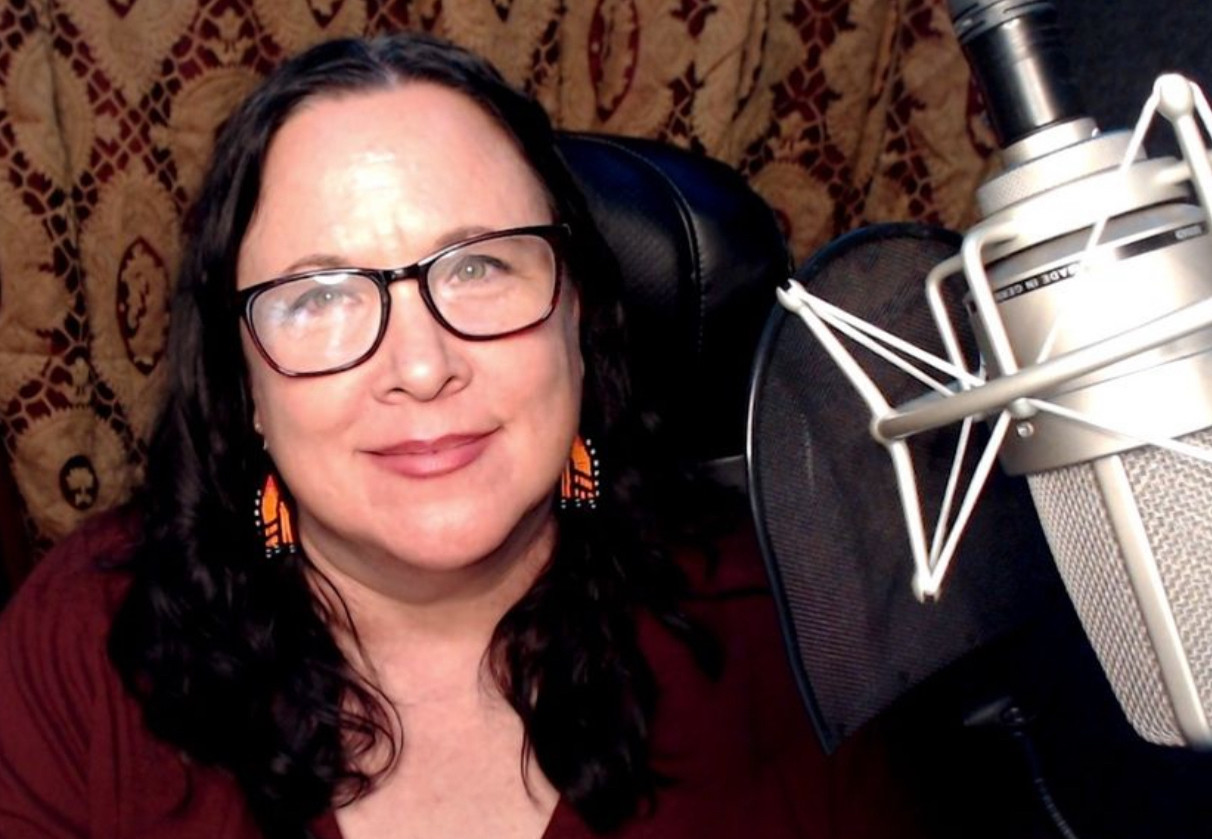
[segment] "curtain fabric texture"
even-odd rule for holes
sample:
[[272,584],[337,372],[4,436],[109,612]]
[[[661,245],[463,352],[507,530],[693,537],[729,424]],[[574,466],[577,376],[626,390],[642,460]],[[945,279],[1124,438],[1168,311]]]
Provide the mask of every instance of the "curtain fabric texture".
[[216,128],[236,101],[280,59],[324,38],[406,28],[432,30],[488,56],[508,78],[538,96],[560,127],[657,138],[711,155],[735,167],[775,209],[800,260],[831,238],[863,223],[911,218],[960,228],[971,221],[973,190],[988,170],[992,145],[948,20],[945,0],[290,0],[7,0],[0,9],[0,418],[0,431],[38,551],[48,546],[90,514],[123,501],[140,476],[161,387],[171,285],[179,252],[180,220],[200,180]]

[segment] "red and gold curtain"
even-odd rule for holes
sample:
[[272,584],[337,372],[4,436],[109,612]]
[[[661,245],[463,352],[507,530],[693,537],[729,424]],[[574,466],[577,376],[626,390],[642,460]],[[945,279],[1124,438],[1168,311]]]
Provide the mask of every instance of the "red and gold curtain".
[[0,431],[38,548],[44,548],[88,514],[121,502],[138,481],[161,386],[169,293],[178,253],[181,216],[201,176],[215,128],[235,102],[279,59],[325,37],[402,28],[433,30],[491,57],[510,79],[535,93],[561,127],[653,137],[704,152],[734,165],[775,208],[800,259],[837,234],[866,222],[911,218],[958,227],[970,222],[973,189],[986,172],[990,144],[942,0],[287,0],[7,0],[0,13]]

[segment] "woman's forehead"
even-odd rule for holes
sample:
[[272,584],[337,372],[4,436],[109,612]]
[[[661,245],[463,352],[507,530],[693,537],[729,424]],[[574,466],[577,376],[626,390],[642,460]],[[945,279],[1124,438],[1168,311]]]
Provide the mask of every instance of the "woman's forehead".
[[299,247],[318,248],[357,259],[380,258],[396,261],[407,252],[417,260],[460,228],[500,229],[551,221],[545,190],[509,136],[476,102],[463,94],[430,83],[412,83],[362,93],[317,98],[284,123],[267,154],[258,204],[241,249],[241,286],[281,272],[283,259],[297,260]]
[[285,121],[270,144],[265,165],[263,192],[276,181],[295,179],[305,182],[355,165],[400,167],[396,174],[422,180],[424,175],[434,179],[456,179],[488,174],[496,181],[526,181],[537,180],[510,134],[481,105],[466,94],[431,82],[407,82],[385,88],[316,97],[303,105]]

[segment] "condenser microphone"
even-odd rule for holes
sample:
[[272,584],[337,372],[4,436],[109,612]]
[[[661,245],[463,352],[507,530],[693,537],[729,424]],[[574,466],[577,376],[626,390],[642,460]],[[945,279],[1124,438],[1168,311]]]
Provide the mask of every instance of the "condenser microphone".
[[[1212,330],[1161,329],[1171,339],[1023,394],[1045,396],[1057,412],[1010,401],[1010,428],[1000,452],[1002,466],[1012,474],[1026,474],[1054,559],[1121,706],[1138,734],[1155,743],[1212,746],[1212,468],[1186,451],[1145,443],[1158,439],[1205,451],[1212,446]],[[993,306],[973,304],[972,324],[993,380],[1041,367],[1196,306],[1212,296],[1212,247],[1206,208],[1164,173],[1172,161],[1143,159],[1127,132],[1100,134],[1083,112],[1065,57],[1053,3],[1036,0],[949,0],[955,28],[985,96],[1007,169],[980,189],[979,200],[987,227],[1011,227],[1014,234],[982,254]],[[1158,84],[1156,106],[1175,122],[1197,192],[1208,188],[1208,158],[1191,115],[1197,99],[1191,86],[1174,77]]]
[[[1209,216],[1212,170],[1199,121],[1212,131],[1212,114],[1200,89],[1178,75],[1159,78],[1135,132],[1102,132],[1084,113],[1067,65],[1052,0],[949,0],[955,28],[984,93],[1002,152],[1003,171],[980,187],[977,198],[983,219],[964,235],[960,254],[939,264],[925,277],[925,299],[939,332],[944,355],[929,354],[817,297],[793,281],[778,292],[782,305],[799,316],[871,409],[871,434],[890,453],[914,559],[914,592],[921,601],[937,597],[956,546],[996,461],[1011,475],[1025,475],[1056,566],[1125,716],[1142,738],[1160,744],[1212,748],[1212,301],[1212,240]],[[936,530],[928,536],[909,441],[916,434],[961,422],[954,470],[940,501]],[[851,348],[855,343],[921,381],[927,393],[893,407]],[[1144,134],[1155,111],[1171,122],[1183,157],[1151,159],[1142,152]],[[987,424],[990,437],[963,490],[961,468],[973,423]],[[956,286],[979,348],[978,362],[966,355],[951,314]]]

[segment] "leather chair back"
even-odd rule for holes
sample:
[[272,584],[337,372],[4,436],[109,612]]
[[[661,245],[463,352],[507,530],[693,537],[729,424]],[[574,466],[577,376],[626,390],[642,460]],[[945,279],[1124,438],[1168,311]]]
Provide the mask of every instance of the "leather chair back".
[[637,407],[660,417],[678,456],[688,462],[715,467],[717,478],[744,485],[743,456],[750,370],[763,325],[775,301],[774,290],[789,274],[791,259],[775,215],[738,172],[716,160],[657,141],[570,132],[561,136],[560,148],[586,196],[595,221],[620,262],[631,349],[630,365]]

